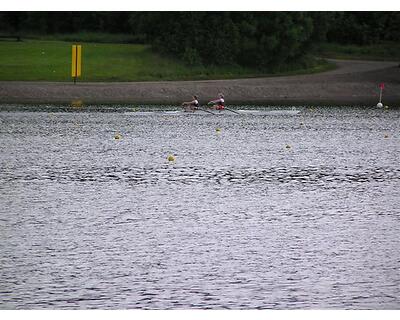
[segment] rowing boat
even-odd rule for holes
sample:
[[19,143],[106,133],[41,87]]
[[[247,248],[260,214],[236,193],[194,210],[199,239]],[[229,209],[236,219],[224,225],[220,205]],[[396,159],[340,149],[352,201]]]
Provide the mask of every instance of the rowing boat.
[[294,109],[281,109],[273,110],[251,109],[245,109],[241,110],[239,109],[235,110],[234,109],[235,113],[228,110],[204,110],[200,109],[193,112],[190,111],[176,110],[160,111],[162,110],[154,111],[144,111],[126,112],[130,114],[143,115],[149,115],[153,114],[185,116],[194,115],[203,115],[203,116],[207,115],[211,116],[215,115],[216,116],[227,115],[236,116],[240,115],[271,116],[293,116],[297,115],[302,111]]

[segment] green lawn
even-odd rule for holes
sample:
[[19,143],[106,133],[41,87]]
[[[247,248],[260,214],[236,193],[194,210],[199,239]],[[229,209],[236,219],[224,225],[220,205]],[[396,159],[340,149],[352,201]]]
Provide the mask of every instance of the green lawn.
[[324,43],[319,45],[315,53],[316,54],[322,57],[328,58],[345,59],[375,60],[392,60],[396,61],[400,60],[400,43],[392,42],[384,42],[376,44],[362,46],[352,45],[343,45],[331,43]]
[[[219,67],[189,67],[176,60],[161,56],[151,51],[150,47],[145,45],[131,44],[101,43],[81,43],[83,64],[82,71],[82,78],[78,81],[142,81],[224,79],[262,76],[267,74],[260,70],[233,66]],[[0,41],[0,80],[70,81],[71,81],[71,48],[72,42],[33,40],[25,40],[21,42],[7,41]],[[332,65],[323,60],[317,60],[311,68],[286,70],[277,74],[294,74],[318,72],[333,68]]]

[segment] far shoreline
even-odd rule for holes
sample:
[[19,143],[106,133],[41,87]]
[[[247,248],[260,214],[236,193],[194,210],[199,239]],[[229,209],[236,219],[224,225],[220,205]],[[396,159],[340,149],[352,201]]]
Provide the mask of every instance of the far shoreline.
[[144,105],[148,104],[163,105],[178,105],[195,94],[199,95],[201,104],[205,103],[216,96],[218,92],[224,92],[228,105],[279,105],[286,106],[309,105],[341,105],[374,106],[379,100],[379,83],[386,83],[382,101],[385,105],[394,106],[400,106],[400,69],[397,62],[379,61],[344,60],[330,60],[337,65],[337,69],[321,73],[289,76],[224,80],[176,81],[148,82],[112,82],[108,83],[94,82],[89,83],[79,82],[75,85],[73,83],[55,82],[0,81],[0,104],[61,104],[68,105],[76,101],[80,101],[84,104],[109,104]]

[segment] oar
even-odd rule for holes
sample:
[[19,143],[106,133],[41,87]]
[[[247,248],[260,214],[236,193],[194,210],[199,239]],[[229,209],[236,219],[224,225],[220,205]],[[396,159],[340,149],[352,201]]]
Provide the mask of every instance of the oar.
[[201,108],[199,107],[198,109],[211,114],[215,115],[216,114],[212,112],[203,108]]
[[232,112],[236,114],[239,114],[240,116],[240,113],[231,109],[225,107],[224,109],[225,109]]
[[[240,115],[240,113],[231,109],[230,109],[226,107],[223,108],[234,113]],[[210,102],[207,104],[209,105],[212,103]]]

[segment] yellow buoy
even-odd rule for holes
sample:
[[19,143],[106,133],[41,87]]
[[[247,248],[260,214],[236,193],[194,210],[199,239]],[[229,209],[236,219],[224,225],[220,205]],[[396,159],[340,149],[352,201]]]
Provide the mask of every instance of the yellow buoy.
[[384,109],[389,109],[389,107],[388,106],[384,106]]
[[171,162],[175,161],[175,157],[172,155],[168,155],[167,159],[170,163]]
[[221,132],[221,129],[220,128],[216,128],[216,132],[219,133]]
[[114,139],[117,140],[118,140],[122,138],[122,135],[120,133],[116,133],[118,134],[115,134]]
[[83,105],[83,101],[81,100],[75,100],[71,102],[71,107],[76,108],[81,108]]

